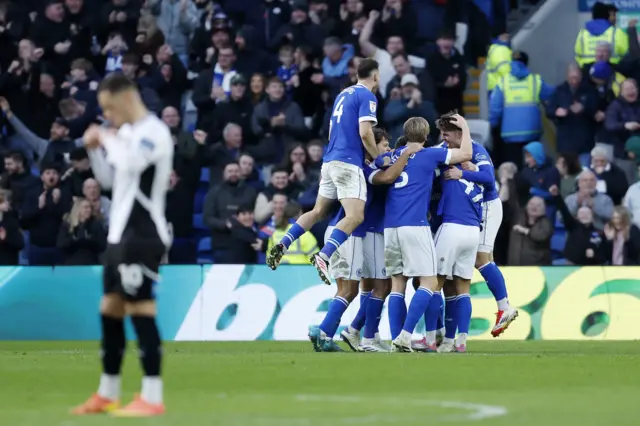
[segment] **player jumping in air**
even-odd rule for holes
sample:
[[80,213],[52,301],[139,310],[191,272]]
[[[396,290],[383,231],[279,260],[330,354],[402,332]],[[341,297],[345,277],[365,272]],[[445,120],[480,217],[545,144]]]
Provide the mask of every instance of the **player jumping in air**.
[[[338,290],[320,327],[310,330],[309,337],[315,350],[321,352],[338,352],[343,350],[332,339],[338,327],[343,314],[358,292],[358,285],[361,278],[377,278],[384,277],[384,265],[383,258],[375,258],[375,251],[372,247],[367,250],[363,247],[367,242],[368,229],[375,229],[377,222],[384,212],[384,198],[376,200],[375,195],[382,196],[369,186],[364,220],[362,224],[356,228],[344,244],[334,252],[330,260],[330,274],[337,282]],[[383,185],[392,183],[400,174],[409,157],[416,150],[412,150],[399,158],[396,164],[384,170],[377,169],[373,164],[366,164],[364,170],[365,177],[370,184]],[[353,350],[357,350],[359,343],[359,331],[364,324],[368,297],[366,290],[373,288],[364,283],[364,291],[361,297],[361,309],[345,335],[350,337],[358,333],[356,338],[348,339],[343,338]],[[388,139],[385,132],[378,129],[373,129],[379,155],[389,151]],[[325,232],[327,236],[332,235],[334,225],[344,218],[344,211],[341,207]],[[383,287],[377,289],[377,295],[386,297]],[[384,348],[379,339],[376,347]],[[375,241],[369,241],[369,245],[375,246]],[[368,160],[373,161],[370,155]],[[378,241],[382,246],[384,242]]]
[[[427,309],[434,293],[440,289],[436,274],[437,265],[433,240],[427,218],[434,173],[440,164],[457,164],[470,159],[472,154],[471,142],[466,121],[458,114],[451,120],[467,132],[460,149],[424,148],[411,156],[401,175],[389,189],[385,209],[384,237],[385,241],[385,264],[388,274],[392,280],[392,290],[389,301],[389,318],[394,350],[404,352],[412,352],[411,338],[416,325]],[[408,147],[417,143],[422,148],[429,134],[429,124],[424,118],[414,117],[406,121],[403,128]],[[407,281],[410,276],[420,280],[420,285],[411,301],[408,311],[404,299]],[[400,155],[405,148],[400,148],[394,152],[394,157]]]
[[[165,214],[166,195],[173,166],[174,145],[169,128],[144,106],[135,83],[120,74],[113,74],[103,79],[98,88],[98,100],[106,120],[120,130],[114,132],[92,126],[86,132],[83,139],[89,155],[93,172],[104,188],[112,189],[111,217],[104,260],[103,276],[104,292],[100,307],[102,331],[101,355],[103,372],[97,393],[71,412],[77,415],[97,414],[109,412],[114,416],[143,417],[160,415],[165,412],[161,374],[161,340],[156,321],[156,305],[153,285],[159,278],[158,273],[161,260],[171,240]],[[143,371],[141,394],[128,405],[119,409],[121,386],[121,367],[126,346],[124,319],[125,314],[129,316],[138,339],[139,353]]]
[[314,208],[300,217],[278,244],[271,248],[267,256],[267,263],[271,269],[275,269],[289,246],[317,222],[327,215],[336,199],[340,200],[345,216],[337,224],[320,252],[312,256],[311,261],[319,272],[320,277],[326,284],[330,285],[328,265],[333,253],[345,242],[356,227],[361,224],[364,218],[365,203],[367,199],[367,188],[363,171],[365,150],[374,158],[378,155],[372,127],[377,124],[377,101],[374,92],[378,86],[380,77],[377,62],[372,59],[362,59],[358,65],[358,83],[340,92],[335,101],[329,123],[329,144],[323,159],[318,197]]
[[[509,304],[506,286],[504,277],[494,261],[493,256],[494,243],[501,224],[503,215],[502,206],[495,183],[495,176],[494,167],[488,154],[481,145],[474,143],[474,154],[471,162],[466,162],[461,165],[464,170],[454,169],[447,171],[446,179],[461,179],[482,185],[484,189],[482,210],[483,216],[478,249],[475,266],[480,272],[497,302],[498,310],[496,321],[491,333],[495,338],[503,333],[518,316],[518,311]],[[461,131],[452,127],[442,129],[442,140],[454,146],[459,145],[462,135]]]

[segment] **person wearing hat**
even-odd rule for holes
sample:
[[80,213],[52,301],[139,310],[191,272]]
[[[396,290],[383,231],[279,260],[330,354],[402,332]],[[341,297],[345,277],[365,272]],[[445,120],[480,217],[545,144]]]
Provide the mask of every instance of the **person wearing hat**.
[[502,77],[492,92],[489,101],[489,120],[493,128],[500,127],[500,137],[501,141],[497,141],[496,151],[502,156],[500,163],[509,161],[514,163],[520,168],[523,162],[523,147],[530,142],[539,141],[543,133],[541,112],[539,108],[540,104],[550,98],[554,92],[554,88],[546,84],[538,74],[531,73],[528,69],[528,55],[524,52],[515,51],[513,55],[510,74]]
[[250,76],[256,73],[266,74],[270,74],[276,66],[275,62],[267,52],[260,48],[259,34],[253,26],[245,25],[240,28],[236,34],[235,41],[237,48],[235,67],[236,71],[246,76]]
[[237,74],[231,80],[231,90],[228,99],[217,106],[216,113],[213,120],[213,130],[210,136],[212,141],[221,141],[223,138],[223,131],[228,123],[234,123],[240,126],[242,130],[243,139],[245,143],[253,143],[255,138],[251,128],[251,119],[253,112],[253,105],[247,93],[247,79],[241,74]]
[[403,126],[406,120],[412,117],[421,117],[427,120],[431,124],[431,129],[435,129],[435,122],[437,115],[434,105],[430,102],[423,99],[423,95],[419,88],[419,81],[416,75],[412,73],[406,73],[401,80],[401,87],[392,89],[390,93],[390,97],[384,111],[384,120],[390,135],[390,140],[397,140],[403,133]]
[[587,63],[596,61],[596,51],[597,47],[600,42],[606,42],[610,44],[612,50],[610,59],[611,63],[618,64],[629,49],[629,41],[628,36],[625,31],[615,26],[617,8],[613,5],[609,5],[598,1],[592,6],[592,20],[586,22],[584,28],[580,30],[577,36],[574,49],[576,62],[581,66]]
[[282,26],[270,40],[268,46],[273,52],[277,51],[282,44],[291,44],[295,47],[307,45],[319,52],[322,48],[326,34],[322,26],[315,24],[309,19],[308,12],[309,11],[307,3],[303,0],[296,0],[292,6],[290,21]]

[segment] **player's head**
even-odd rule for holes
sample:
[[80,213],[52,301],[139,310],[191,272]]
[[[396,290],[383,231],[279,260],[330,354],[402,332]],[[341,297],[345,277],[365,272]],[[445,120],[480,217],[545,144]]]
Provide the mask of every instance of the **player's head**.
[[413,117],[408,119],[405,123],[403,127],[403,133],[407,143],[420,143],[424,144],[428,137],[430,131],[430,127],[428,121],[421,117]]
[[407,140],[405,136],[400,136],[397,140],[396,139],[395,148],[398,148],[406,146],[407,142]]
[[120,127],[125,123],[130,123],[136,120],[141,113],[146,114],[146,110],[140,96],[136,83],[122,74],[118,73],[112,73],[100,82],[97,92],[98,100],[104,116],[107,121],[116,127]]
[[380,78],[379,69],[379,65],[377,61],[373,59],[369,58],[364,58],[359,61],[357,69],[357,73],[358,81],[364,83],[368,83],[368,87],[375,92],[378,87]]
[[452,122],[454,116],[459,113],[456,111],[452,111],[448,113],[441,116],[436,122],[436,127],[440,130],[441,134],[441,139],[447,143],[450,147],[456,148],[460,146],[462,138],[462,130]]
[[373,130],[375,142],[378,150],[378,155],[381,155],[390,151],[391,151],[390,146],[388,133],[384,129],[378,128],[374,128]]

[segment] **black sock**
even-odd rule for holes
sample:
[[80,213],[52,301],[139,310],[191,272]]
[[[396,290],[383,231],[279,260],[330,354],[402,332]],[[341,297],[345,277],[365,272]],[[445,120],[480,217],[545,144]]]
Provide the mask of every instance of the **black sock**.
[[124,323],[123,319],[104,315],[101,315],[102,331],[102,343],[101,341],[102,356],[103,372],[108,375],[119,375],[126,346],[126,341]]
[[150,316],[132,316],[131,319],[138,338],[141,362],[145,376],[159,376],[161,364],[161,341],[155,318]]

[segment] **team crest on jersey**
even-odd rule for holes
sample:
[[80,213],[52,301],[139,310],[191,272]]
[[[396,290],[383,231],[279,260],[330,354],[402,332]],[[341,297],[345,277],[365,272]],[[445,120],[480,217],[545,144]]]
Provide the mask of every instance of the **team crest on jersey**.
[[369,105],[371,113],[376,113],[377,107],[377,103],[373,101],[369,101]]
[[356,276],[359,278],[361,278],[363,276],[363,272],[362,268],[358,268],[356,272]]
[[488,160],[487,156],[482,153],[477,153],[475,157],[476,162],[483,161],[483,160],[487,161]]

